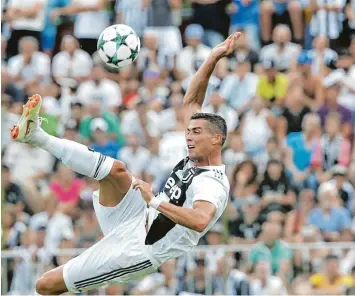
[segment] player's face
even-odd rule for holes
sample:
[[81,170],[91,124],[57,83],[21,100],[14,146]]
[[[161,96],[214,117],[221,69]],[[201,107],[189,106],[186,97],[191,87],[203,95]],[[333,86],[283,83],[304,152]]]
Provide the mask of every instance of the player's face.
[[190,123],[186,131],[186,139],[188,150],[189,158],[195,161],[199,161],[205,159],[210,153],[213,148],[213,144],[216,139],[211,130],[209,126],[207,121],[203,119],[195,119],[190,121]]

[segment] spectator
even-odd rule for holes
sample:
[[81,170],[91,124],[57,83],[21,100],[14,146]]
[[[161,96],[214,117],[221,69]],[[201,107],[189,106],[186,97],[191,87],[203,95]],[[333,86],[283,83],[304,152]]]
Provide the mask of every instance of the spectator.
[[248,270],[250,271],[252,267],[256,268],[256,265],[262,261],[267,261],[272,265],[271,273],[278,276],[283,280],[286,280],[289,275],[291,265],[291,260],[292,252],[287,243],[280,239],[282,230],[281,225],[275,223],[267,222],[262,225],[262,232],[260,236],[261,241],[252,247],[249,253],[248,260]]
[[25,100],[25,94],[23,90],[15,83],[14,83],[13,79],[9,74],[6,68],[2,66],[1,77],[1,84],[2,88],[1,93],[3,95],[8,95],[9,97],[9,104],[15,103],[16,104],[21,104],[21,107],[22,106]]
[[291,20],[293,32],[294,32],[294,38],[297,43],[302,43],[303,36],[303,32],[302,11],[301,3],[297,1],[285,2],[265,1],[260,4],[261,25],[261,38],[263,43],[265,44],[269,43],[271,38],[272,24],[272,20],[275,15],[278,23],[285,23],[285,18],[288,14]]
[[163,85],[159,80],[160,76],[160,71],[156,69],[151,69],[149,70],[145,70],[143,74],[143,85],[139,88],[138,92],[140,99],[146,103],[157,103],[160,109],[160,105],[165,105],[169,92],[168,88]]
[[106,78],[104,69],[102,64],[98,64],[93,67],[90,77],[91,80],[82,83],[79,87],[77,91],[77,98],[81,101],[83,105],[87,105],[93,101],[99,101],[105,111],[110,111],[116,113],[121,105],[122,101],[121,92],[119,85],[115,82]]
[[250,286],[249,280],[246,274],[239,270],[235,269],[233,269],[228,275],[226,291],[227,291],[226,295],[253,295]]
[[244,112],[250,108],[252,99],[254,98],[258,79],[257,75],[251,72],[250,62],[247,58],[240,55],[236,54],[236,64],[234,69],[234,73],[227,76],[223,81],[221,85],[220,92],[220,96],[226,100],[230,106],[234,108],[240,113]]
[[133,0],[116,0],[116,24],[125,24],[131,27],[136,32],[139,37],[142,37],[145,28],[147,24],[148,18],[148,10],[145,6],[145,1],[141,0],[131,1]]
[[92,68],[92,61],[90,55],[86,52],[79,48],[79,43],[73,36],[67,35],[62,39],[61,48],[63,50],[53,57],[52,67],[53,75],[55,80],[60,84],[64,86],[76,86],[76,83],[83,81],[90,75]]
[[8,67],[8,72],[12,79],[20,86],[25,88],[32,85],[44,85],[49,83],[50,71],[50,61],[47,55],[39,51],[39,43],[35,38],[31,37],[22,37],[19,42],[19,54],[13,57],[9,60]]
[[[91,56],[97,49],[97,40],[104,29],[109,26],[109,16],[104,10],[107,0],[75,0],[70,4],[62,8],[57,8],[52,10],[51,17],[54,20],[62,16],[66,16],[77,15],[75,22],[74,29],[74,35],[78,40],[80,44],[82,49],[86,51]],[[95,19],[95,22],[91,21]]]
[[251,244],[256,243],[262,229],[262,225],[264,222],[260,215],[260,208],[261,210],[259,199],[255,196],[250,196],[245,199],[245,201],[237,218],[234,220],[229,221],[229,232],[230,236],[229,241],[232,244]]
[[309,280],[313,288],[313,293],[320,294],[331,294],[333,295],[338,294],[343,295],[346,289],[346,288],[350,288],[354,286],[354,280],[351,276],[347,275],[341,275],[339,269],[339,258],[333,255],[330,255],[325,258],[323,265],[323,273],[317,273],[311,276]]
[[293,84],[288,90],[288,94],[285,100],[285,107],[282,113],[282,117],[278,119],[279,138],[282,139],[287,135],[294,132],[302,132],[302,122],[304,118],[307,114],[311,112],[310,108],[305,104],[305,97],[303,89],[301,85]]
[[338,196],[336,188],[334,185],[327,183],[323,183],[319,188],[318,193],[319,207],[312,210],[308,216],[308,220],[309,224],[314,225],[318,227],[322,233],[323,237],[326,241],[343,241],[348,239],[349,235],[351,222],[349,212],[344,208],[339,205]]
[[313,151],[312,156],[311,163],[313,168],[322,171],[327,171],[335,165],[338,164],[344,166],[348,166],[350,162],[350,158],[351,146],[350,142],[343,137],[340,130],[341,126],[341,119],[339,114],[334,112],[327,115],[325,123],[325,134],[323,134]]
[[140,140],[137,136],[132,134],[127,136],[127,146],[123,147],[120,151],[117,158],[123,161],[127,167],[132,173],[136,178],[142,178],[142,175],[149,162],[150,156],[149,150],[141,146],[140,145]]
[[19,51],[19,47],[18,47],[20,39],[27,36],[32,36],[36,41],[38,46],[40,42],[41,31],[43,30],[45,22],[45,12],[46,0],[29,0],[25,2],[18,0],[12,0],[8,2],[7,12],[4,16],[3,20],[9,22],[13,30],[12,31],[11,36],[8,42],[7,51],[7,58],[9,58],[17,55]]
[[253,292],[253,295],[288,295],[287,290],[282,281],[279,277],[272,275],[270,262],[266,261],[259,261],[255,266],[255,279],[252,280],[250,284],[251,291]]
[[329,41],[327,37],[322,35],[321,35],[313,39],[313,49],[309,51],[312,58],[312,73],[316,75],[319,75],[324,76],[324,66],[325,64],[328,69],[336,67],[335,66],[335,64],[338,58],[338,57],[337,53],[333,50],[329,48]]
[[245,32],[248,38],[246,40],[252,49],[259,52],[260,48],[259,25],[260,10],[259,5],[259,1],[255,0],[250,0],[246,1],[240,0],[233,0],[231,4],[229,5],[228,10],[231,15],[230,33],[242,30]]
[[[226,254],[224,248],[218,248],[212,249],[207,251],[205,255],[206,257],[206,268],[208,272],[218,277],[223,277],[225,258],[224,258]],[[209,246],[218,246],[223,244],[223,239],[224,229],[223,224],[217,223],[208,231],[206,239]]]
[[275,63],[272,59],[263,61],[263,66],[265,73],[265,75],[260,76],[258,83],[256,93],[263,99],[270,103],[280,104],[287,94],[288,84],[288,79],[286,75],[277,71]]
[[[194,0],[192,4],[193,12],[193,18],[192,16],[193,23],[201,25],[205,29],[203,39],[204,44],[212,48],[223,42],[228,31],[229,22],[229,18],[227,14],[227,6],[229,1],[224,0],[222,1],[217,1],[213,2],[205,1]],[[212,18],[215,21],[211,22]]]
[[112,140],[107,132],[108,130],[108,125],[106,121],[104,119],[100,118],[96,118],[91,121],[90,128],[92,133],[93,141],[92,147],[95,151],[112,158],[116,158],[119,150],[121,148],[117,142],[117,141]]
[[244,152],[243,141],[241,135],[237,133],[233,132],[229,134],[228,138],[227,147],[223,154],[223,163],[225,164],[226,168],[226,173],[229,179],[231,178],[234,167],[246,159],[246,155]]
[[178,69],[184,72],[185,76],[188,77],[194,74],[211,52],[211,48],[201,43],[202,37],[203,39],[204,29],[199,25],[195,24],[191,24],[186,28],[185,33],[185,37],[187,45],[179,54],[177,60]]
[[173,14],[174,10],[178,10],[181,5],[181,0],[148,0],[144,2],[144,7],[148,8],[148,26],[144,31],[151,31],[155,32],[159,37],[159,41],[160,47],[170,55],[174,55],[178,54],[182,47],[181,37],[178,29],[173,24]]
[[263,180],[260,184],[257,192],[259,197],[261,198],[261,204],[263,209],[262,214],[267,216],[270,213],[274,211],[280,212],[283,214],[287,214],[292,208],[296,200],[296,196],[294,191],[286,175],[284,167],[282,163],[278,160],[269,160],[265,171]]
[[234,131],[238,125],[239,121],[238,117],[238,113],[231,107],[227,105],[225,101],[217,92],[213,92],[211,95],[210,104],[204,107],[203,107],[202,111],[208,113],[212,113],[217,114],[221,116],[226,120],[228,133],[230,133]]
[[273,32],[273,43],[262,48],[260,52],[260,61],[266,61],[274,60],[276,68],[280,71],[286,71],[295,67],[296,59],[300,51],[300,46],[291,42],[291,32],[288,26],[284,25],[277,25]]

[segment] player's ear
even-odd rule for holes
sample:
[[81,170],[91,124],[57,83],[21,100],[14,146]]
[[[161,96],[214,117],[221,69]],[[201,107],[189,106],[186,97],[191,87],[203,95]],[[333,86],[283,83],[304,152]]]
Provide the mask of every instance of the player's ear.
[[222,135],[220,134],[215,134],[215,136],[214,136],[212,144],[215,145],[221,145],[222,141]]

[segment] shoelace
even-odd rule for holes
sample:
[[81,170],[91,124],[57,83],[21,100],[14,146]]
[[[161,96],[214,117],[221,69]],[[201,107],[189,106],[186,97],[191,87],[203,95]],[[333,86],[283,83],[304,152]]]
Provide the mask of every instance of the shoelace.
[[42,124],[42,122],[46,122],[48,125],[48,119],[43,117],[38,117],[39,121],[39,123],[38,121],[40,127]]

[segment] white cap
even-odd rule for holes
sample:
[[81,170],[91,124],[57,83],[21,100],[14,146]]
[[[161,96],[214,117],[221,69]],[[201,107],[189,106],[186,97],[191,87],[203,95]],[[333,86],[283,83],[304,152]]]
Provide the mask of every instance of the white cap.
[[96,131],[98,129],[106,132],[108,129],[108,125],[106,121],[104,119],[100,118],[96,118],[92,120],[90,126],[91,131]]
[[318,196],[320,196],[327,192],[332,192],[336,194],[337,190],[335,184],[330,182],[327,182],[323,183],[319,186],[318,191]]

